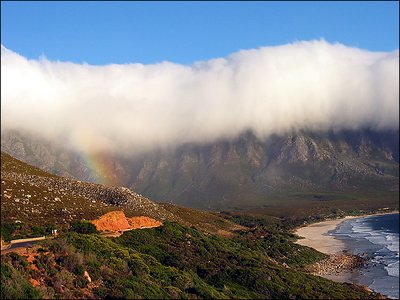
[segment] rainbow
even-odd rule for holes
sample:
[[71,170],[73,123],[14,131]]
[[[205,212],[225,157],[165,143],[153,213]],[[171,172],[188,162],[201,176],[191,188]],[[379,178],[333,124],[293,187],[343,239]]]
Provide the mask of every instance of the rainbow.
[[115,169],[115,166],[111,156],[104,151],[99,140],[101,140],[89,130],[85,129],[81,129],[73,133],[70,137],[70,142],[74,149],[77,149],[79,156],[89,170],[90,176],[94,180],[99,183],[108,185],[119,186],[121,183],[120,179]]

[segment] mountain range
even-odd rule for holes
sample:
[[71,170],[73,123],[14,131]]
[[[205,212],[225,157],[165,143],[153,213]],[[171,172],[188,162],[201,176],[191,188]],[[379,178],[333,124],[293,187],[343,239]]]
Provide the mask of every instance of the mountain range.
[[106,182],[112,185],[121,185],[132,189],[145,196],[157,201],[170,202],[193,207],[219,210],[263,206],[295,198],[323,200],[350,196],[358,198],[366,195],[385,194],[396,198],[399,190],[399,130],[376,131],[369,129],[314,132],[306,131],[295,131],[282,135],[274,135],[262,140],[249,130],[234,139],[222,139],[211,143],[197,144],[185,144],[172,149],[158,149],[139,155],[119,155],[107,153],[108,160],[102,162],[110,171],[107,175],[94,173],[79,153],[73,150],[68,150],[59,143],[18,131],[3,131],[1,137],[1,149],[17,158],[55,174],[95,182]]

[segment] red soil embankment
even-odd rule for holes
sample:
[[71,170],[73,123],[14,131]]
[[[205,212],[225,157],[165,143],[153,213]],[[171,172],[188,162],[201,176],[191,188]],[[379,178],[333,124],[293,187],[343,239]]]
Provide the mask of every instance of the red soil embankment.
[[101,216],[99,219],[91,221],[96,227],[97,231],[119,231],[126,230],[130,228],[130,226],[123,211],[113,211]]
[[143,216],[127,218],[123,211],[114,211],[106,214],[100,217],[99,219],[91,221],[95,226],[97,230],[100,231],[116,232],[117,231],[124,231],[141,228],[156,227],[162,225],[162,223],[154,219],[147,217]]
[[163,224],[161,222],[146,216],[137,216],[139,217],[135,217],[127,218],[128,222],[130,225],[132,229],[145,228],[154,227],[158,227]]

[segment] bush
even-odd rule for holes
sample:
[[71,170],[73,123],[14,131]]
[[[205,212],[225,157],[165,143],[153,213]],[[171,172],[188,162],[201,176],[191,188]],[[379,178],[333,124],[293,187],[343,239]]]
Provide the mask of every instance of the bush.
[[1,299],[40,299],[41,297],[40,293],[29,283],[27,279],[22,276],[22,273],[19,272],[10,265],[2,262],[1,265],[1,280],[0,291]]
[[2,222],[1,225],[1,236],[5,241],[9,241],[13,238],[11,236],[14,232],[16,228],[15,224],[14,223],[6,222]]
[[32,226],[31,228],[32,232],[32,236],[44,236],[46,234],[46,230],[45,227],[41,226]]
[[48,235],[52,234],[52,230],[54,230],[58,228],[53,224],[47,224],[45,228],[45,232],[47,236]]
[[79,221],[73,221],[71,225],[71,230],[82,234],[90,234],[97,233],[97,229],[96,229],[95,225],[87,221],[81,220]]
[[83,275],[84,271],[83,266],[83,258],[82,254],[75,252],[71,252],[67,255],[63,257],[62,258],[62,263],[69,271],[74,273],[78,275]]

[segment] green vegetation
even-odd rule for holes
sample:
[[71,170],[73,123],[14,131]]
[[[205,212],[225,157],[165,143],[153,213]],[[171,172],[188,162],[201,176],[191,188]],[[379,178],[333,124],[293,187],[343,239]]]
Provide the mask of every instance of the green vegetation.
[[53,229],[57,227],[51,224],[46,224],[42,226],[40,225],[31,225],[20,222],[1,222],[1,238],[6,241],[10,241],[12,239],[21,239],[25,238],[38,237],[47,235],[51,235]]
[[88,221],[82,220],[76,220],[74,221],[73,221],[71,226],[71,230],[82,234],[88,234],[97,233],[96,226]]
[[41,297],[40,293],[30,284],[26,275],[30,273],[30,270],[27,262],[21,257],[16,254],[12,253],[6,256],[2,256],[1,265],[1,283],[0,287],[1,291],[1,299],[40,299]]
[[5,241],[9,241],[12,239],[12,235],[15,231],[15,223],[10,223],[2,222],[1,225],[1,238],[5,240]]
[[272,216],[280,218],[305,221],[309,222],[318,221],[327,218],[339,217],[347,215],[358,215],[367,214],[372,212],[381,211],[383,207],[389,210],[399,210],[399,191],[376,191],[374,192],[357,192],[344,194],[339,192],[337,193],[331,192],[293,193],[283,196],[276,194],[269,204],[238,209],[235,211],[239,214],[250,215],[255,217],[264,218],[267,216]]
[[[286,230],[287,225],[276,218],[270,219],[255,219],[250,217],[236,216],[231,218],[244,225],[253,227],[240,232],[234,238],[225,238],[201,232],[193,227],[187,227],[174,222],[167,222],[162,226],[157,228],[129,231],[116,238],[106,238],[93,234],[82,234],[75,232],[62,233],[58,238],[43,242],[33,262],[36,268],[31,269],[25,259],[13,254],[2,255],[2,276],[9,278],[13,274],[15,286],[28,284],[27,279],[32,278],[42,283],[37,289],[37,294],[47,298],[124,298],[128,299],[147,298],[155,299],[166,298],[242,298],[259,299],[272,298],[276,299],[321,298],[327,299],[372,298],[377,296],[367,292],[360,287],[349,284],[336,283],[304,272],[304,266],[326,257],[319,252],[293,243],[295,236]],[[9,279],[1,297],[24,298],[25,294],[15,294],[12,289],[12,284]],[[85,274],[85,270],[89,274],[91,283]],[[33,293],[30,289],[23,293]]]

